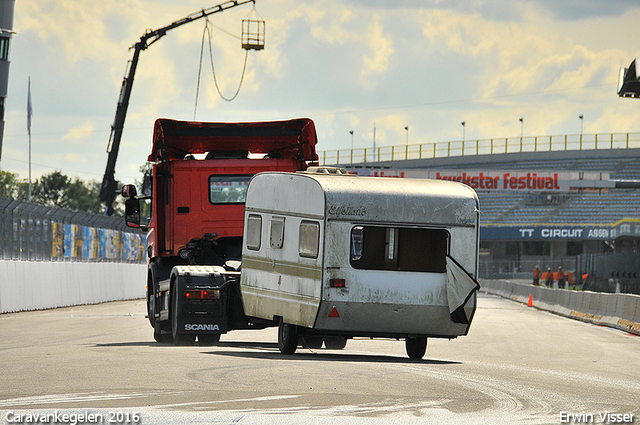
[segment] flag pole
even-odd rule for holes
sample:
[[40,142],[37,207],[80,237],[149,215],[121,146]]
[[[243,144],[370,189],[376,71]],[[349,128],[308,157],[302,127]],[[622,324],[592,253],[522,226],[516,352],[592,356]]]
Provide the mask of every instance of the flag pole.
[[32,196],[32,189],[31,168],[31,135],[29,132],[29,168],[28,195],[28,201],[31,202]]
[[29,158],[28,159],[28,165],[29,169],[28,174],[28,201],[31,202],[32,194],[31,164],[31,126],[32,108],[30,86],[30,75],[28,81],[28,88],[27,111],[27,127],[29,139],[28,154]]

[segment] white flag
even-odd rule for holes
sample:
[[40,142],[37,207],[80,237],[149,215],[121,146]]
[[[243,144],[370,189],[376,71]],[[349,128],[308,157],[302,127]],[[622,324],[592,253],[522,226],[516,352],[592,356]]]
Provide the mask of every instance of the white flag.
[[28,135],[31,136],[31,127],[32,107],[31,99],[30,84],[30,78],[29,76],[28,83],[28,89],[27,110],[27,125]]

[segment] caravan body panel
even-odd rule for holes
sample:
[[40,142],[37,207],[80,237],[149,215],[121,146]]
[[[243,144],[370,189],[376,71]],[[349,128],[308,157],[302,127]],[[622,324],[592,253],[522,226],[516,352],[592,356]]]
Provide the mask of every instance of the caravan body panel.
[[[281,317],[285,323],[295,324],[321,333],[354,336],[396,336],[419,335],[450,337],[467,334],[470,323],[453,323],[448,299],[445,257],[449,255],[474,277],[477,272],[478,238],[478,199],[472,189],[459,183],[421,179],[402,179],[313,174],[262,173],[252,178],[247,195],[245,222],[245,239],[251,232],[249,220],[261,221],[261,248],[243,246],[243,268],[241,285],[246,315],[272,320]],[[317,258],[302,255],[301,224],[310,222],[318,223]],[[274,220],[284,220],[283,245],[279,247],[273,245]],[[472,318],[476,305],[474,292],[464,307],[467,318]]]
[[[297,174],[265,173],[254,183],[250,183],[247,193],[250,202],[245,205],[245,226],[244,233],[246,241],[243,245],[243,268],[241,284],[245,314],[270,320],[276,317],[285,317],[288,323],[309,327],[313,326],[321,298],[322,260],[321,251],[324,229],[324,198],[321,186],[314,179],[300,179]],[[301,226],[317,226],[317,252],[301,256],[299,251],[300,233]]]

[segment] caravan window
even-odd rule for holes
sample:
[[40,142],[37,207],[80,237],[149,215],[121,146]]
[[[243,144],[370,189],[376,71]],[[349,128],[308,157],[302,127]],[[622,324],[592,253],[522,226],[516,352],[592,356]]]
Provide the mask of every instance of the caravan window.
[[449,246],[449,233],[444,229],[429,229],[369,226],[355,226],[351,232],[351,265],[357,269],[389,270],[427,272],[442,273],[446,272],[446,257]]
[[302,220],[299,230],[299,254],[301,257],[318,258],[319,244],[320,226],[318,222],[312,221]]
[[249,214],[247,218],[247,231],[245,237],[247,248],[253,250],[259,250],[261,246],[261,232],[262,216],[255,214]]
[[285,221],[284,217],[274,217],[271,219],[270,234],[270,242],[271,248],[276,249],[280,249],[283,247],[284,235],[284,227]]

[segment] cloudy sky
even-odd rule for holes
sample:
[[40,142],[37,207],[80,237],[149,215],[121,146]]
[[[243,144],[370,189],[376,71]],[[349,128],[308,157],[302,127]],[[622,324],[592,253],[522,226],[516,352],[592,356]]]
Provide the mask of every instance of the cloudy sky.
[[[218,82],[223,95],[231,98],[237,89],[246,56],[239,39],[242,19],[258,17],[266,21],[266,49],[249,52],[244,80],[237,98],[230,103],[221,99],[215,87],[206,43],[197,110],[195,104],[204,18],[173,30],[141,54],[115,175],[122,182],[134,181],[149,152],[154,119],[161,117],[192,120],[206,121],[252,121],[309,117],[316,121],[320,150],[349,149],[353,139],[354,148],[371,147],[375,125],[377,146],[404,145],[408,133],[410,144],[462,140],[461,121],[465,121],[466,140],[520,136],[522,116],[525,137],[580,133],[580,115],[584,115],[584,133],[620,133],[640,130],[640,101],[616,97],[618,69],[640,55],[637,24],[640,20],[640,4],[635,0],[257,0],[254,13],[251,3],[208,17],[213,29],[213,55]],[[16,0],[4,139],[1,168],[28,177],[28,138],[26,126],[27,84],[31,77],[33,177],[58,170],[72,177],[101,180],[107,160],[107,146],[126,63],[133,56],[129,49],[147,29],[158,29],[192,13],[219,4],[198,0]]]

